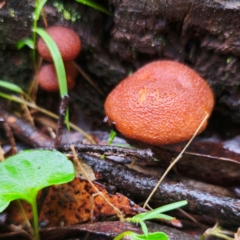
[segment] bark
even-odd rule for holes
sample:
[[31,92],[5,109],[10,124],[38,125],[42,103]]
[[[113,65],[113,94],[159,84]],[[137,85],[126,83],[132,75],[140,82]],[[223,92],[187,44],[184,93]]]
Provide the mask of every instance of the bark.
[[[129,72],[133,71],[148,62],[157,59],[170,59],[182,62],[197,70],[209,83],[215,92],[216,104],[215,112],[228,116],[236,122],[240,122],[239,91],[240,63],[239,59],[240,51],[240,26],[238,22],[240,11],[240,4],[236,1],[224,1],[220,0],[212,1],[198,1],[190,0],[186,1],[140,0],[132,1],[108,0],[100,3],[113,12],[113,17],[109,16],[73,1],[60,1],[56,3],[49,2],[45,7],[45,12],[50,25],[58,24],[72,28],[80,35],[83,45],[83,51],[78,60],[89,73],[97,80],[101,81],[100,87],[106,93],[120,80],[127,76]],[[12,0],[8,0],[0,12],[0,54],[0,63],[1,78],[9,80],[26,86],[31,74],[31,63],[28,50],[18,51],[13,48],[17,40],[31,36],[32,20],[32,13],[34,9],[34,1],[20,2]],[[38,25],[43,26],[42,20]],[[59,5],[64,6],[61,11]]]

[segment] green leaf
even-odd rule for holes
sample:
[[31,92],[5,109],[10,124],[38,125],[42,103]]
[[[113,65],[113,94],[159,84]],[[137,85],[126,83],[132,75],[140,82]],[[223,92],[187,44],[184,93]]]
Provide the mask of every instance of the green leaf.
[[17,49],[19,50],[23,48],[24,46],[28,46],[30,49],[34,49],[34,43],[32,39],[28,38],[24,38],[24,39],[18,41],[17,44]]
[[44,150],[27,150],[21,152],[18,154],[8,158],[3,162],[0,163],[0,212],[4,210],[11,201],[17,199],[22,199],[28,202],[33,205],[37,195],[38,191],[45,187],[50,186],[54,184],[60,184],[68,182],[73,179],[75,174],[73,164],[68,160],[66,156],[61,153],[56,151]]
[[19,93],[23,93],[23,91],[20,87],[13,83],[7,82],[9,81],[0,80],[0,87],[2,87],[15,92]]
[[169,211],[179,208],[188,204],[189,203],[185,200],[181,201],[180,201],[165,205],[151,211],[147,212],[144,218],[144,220],[153,219],[156,214]]
[[168,236],[165,233],[161,232],[149,233],[148,236],[143,235],[134,233],[135,232],[128,231],[121,233],[121,234],[114,238],[114,240],[120,240],[124,238],[122,237],[127,237],[127,239],[136,240],[147,240],[145,239],[150,240],[169,240]]
[[[36,28],[36,30],[35,30],[42,38],[46,44],[51,54],[54,64],[57,75],[60,90],[60,94],[62,98],[66,95],[68,95],[68,91],[67,84],[65,68],[63,62],[62,57],[58,48],[55,42],[54,41],[46,31],[40,28]],[[67,110],[67,113],[65,117],[65,122],[67,126],[68,130],[69,128],[69,114]]]
[[112,16],[112,13],[97,3],[92,0],[75,0],[78,2],[88,6],[92,8],[102,12],[111,16]]
[[146,237],[148,236],[148,229],[145,223],[143,222],[145,221],[140,221],[141,228],[143,232]]
[[39,4],[36,4],[35,15],[36,13],[36,20],[38,20],[41,13],[41,11],[43,7],[47,1],[48,0],[40,0]]
[[168,215],[159,213],[160,214],[156,214],[156,218],[154,219],[162,219],[168,221],[174,220],[175,218]]
[[183,200],[184,201],[181,201],[173,203],[166,205],[163,206],[153,210],[145,213],[141,213],[129,219],[132,223],[133,222],[137,221],[136,222],[148,220],[154,219],[161,218],[165,216],[167,216],[168,219],[164,218],[162,219],[169,220],[170,216],[161,214],[162,215],[159,215],[160,213],[173,210],[174,209],[179,208],[187,204],[187,201]]
[[58,80],[60,89],[60,94],[63,99],[63,96],[68,95],[67,83],[65,70],[63,62],[62,57],[56,44],[52,38],[50,36],[45,30],[37,27],[35,31],[39,34],[46,44],[50,52],[53,59],[54,64],[57,75]]

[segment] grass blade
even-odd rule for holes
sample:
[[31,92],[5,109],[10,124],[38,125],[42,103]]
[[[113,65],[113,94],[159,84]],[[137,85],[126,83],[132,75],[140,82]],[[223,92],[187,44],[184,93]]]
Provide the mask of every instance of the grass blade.
[[19,50],[23,48],[24,46],[28,46],[30,49],[34,49],[34,43],[32,39],[28,38],[24,38],[24,39],[18,41],[17,44],[17,49]]
[[40,0],[39,4],[38,4],[35,12],[36,16],[36,20],[38,20],[41,13],[41,11],[43,7],[47,1],[48,0]]
[[[187,201],[185,200],[177,202],[176,202],[169,204],[163,206],[148,212],[139,214],[140,215],[142,215],[141,218],[142,221],[158,218],[159,213],[170,211],[174,209],[180,208],[181,207],[185,205],[187,205]],[[138,216],[137,214],[136,216]]]
[[23,91],[20,87],[13,83],[7,82],[9,81],[0,80],[0,87],[2,87],[15,92],[20,93],[21,93],[22,95]]
[[112,13],[97,3],[91,0],[76,0],[76,1],[92,8],[102,12],[108,15],[112,16]]
[[67,83],[66,79],[66,75],[64,66],[63,62],[62,57],[56,44],[54,41],[44,29],[38,28],[37,27],[36,31],[42,38],[46,44],[50,52],[53,59],[54,64],[57,75],[59,85],[60,89],[60,93],[61,97],[62,97],[68,94]]

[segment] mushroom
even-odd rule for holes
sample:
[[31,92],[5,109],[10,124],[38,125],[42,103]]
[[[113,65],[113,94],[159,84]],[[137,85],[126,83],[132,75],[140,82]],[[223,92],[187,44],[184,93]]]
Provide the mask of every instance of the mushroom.
[[[47,64],[42,66],[38,74],[38,81],[41,88],[49,92],[55,92],[59,91],[59,86],[57,77],[54,65],[52,64]],[[77,75],[77,70],[74,65],[73,62],[66,62],[64,63],[66,74],[66,75],[68,90],[70,90],[74,88],[76,82],[75,79]]]
[[[47,28],[47,32],[52,38],[58,47],[62,57],[63,61],[70,61],[76,58],[80,52],[81,50],[81,42],[79,37],[77,33],[76,33],[72,30],[71,29],[60,26],[55,26]],[[40,38],[37,44],[37,48],[39,53],[43,58],[44,59],[48,61],[52,61],[52,58],[49,50],[42,38]]]
[[[214,104],[214,97],[212,91],[204,79],[200,77],[197,73],[185,65],[172,61],[155,61],[144,66],[136,72],[119,83],[117,87],[108,95],[104,106],[106,115],[109,121],[114,123],[116,128],[121,134],[130,139],[136,140],[153,145],[158,145],[171,144],[187,140],[191,138],[203,120],[207,113],[210,117]],[[205,122],[201,128],[199,133],[205,129],[207,122]]]

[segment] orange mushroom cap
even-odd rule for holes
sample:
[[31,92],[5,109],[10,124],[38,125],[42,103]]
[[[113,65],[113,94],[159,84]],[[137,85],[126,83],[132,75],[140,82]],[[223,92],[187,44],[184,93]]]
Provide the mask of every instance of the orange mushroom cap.
[[[59,91],[59,86],[56,73],[55,68],[53,64],[47,64],[43,66],[42,66],[38,74],[38,79],[40,87],[46,91],[51,92],[55,92]],[[77,70],[74,65],[73,62],[68,62],[64,63],[66,74],[68,90],[70,90],[74,88],[76,82],[75,79],[77,75]]]
[[[52,38],[58,47],[62,57],[64,61],[70,61],[76,58],[80,52],[81,50],[81,42],[79,37],[77,33],[76,33],[72,30],[71,29],[59,26],[54,26],[47,29],[47,32]],[[49,50],[42,38],[40,38],[37,44],[37,48],[39,53],[44,59],[48,61],[52,61],[52,58]]]
[[[105,102],[105,112],[110,122],[114,122],[117,130],[128,138],[154,145],[172,144],[190,139],[193,135],[203,120],[207,112],[210,116],[214,105],[214,97],[212,91],[206,82],[194,71],[185,65],[171,61],[156,61],[146,65],[133,74],[122,81],[108,96]],[[206,128],[207,121],[200,130],[200,133]]]

